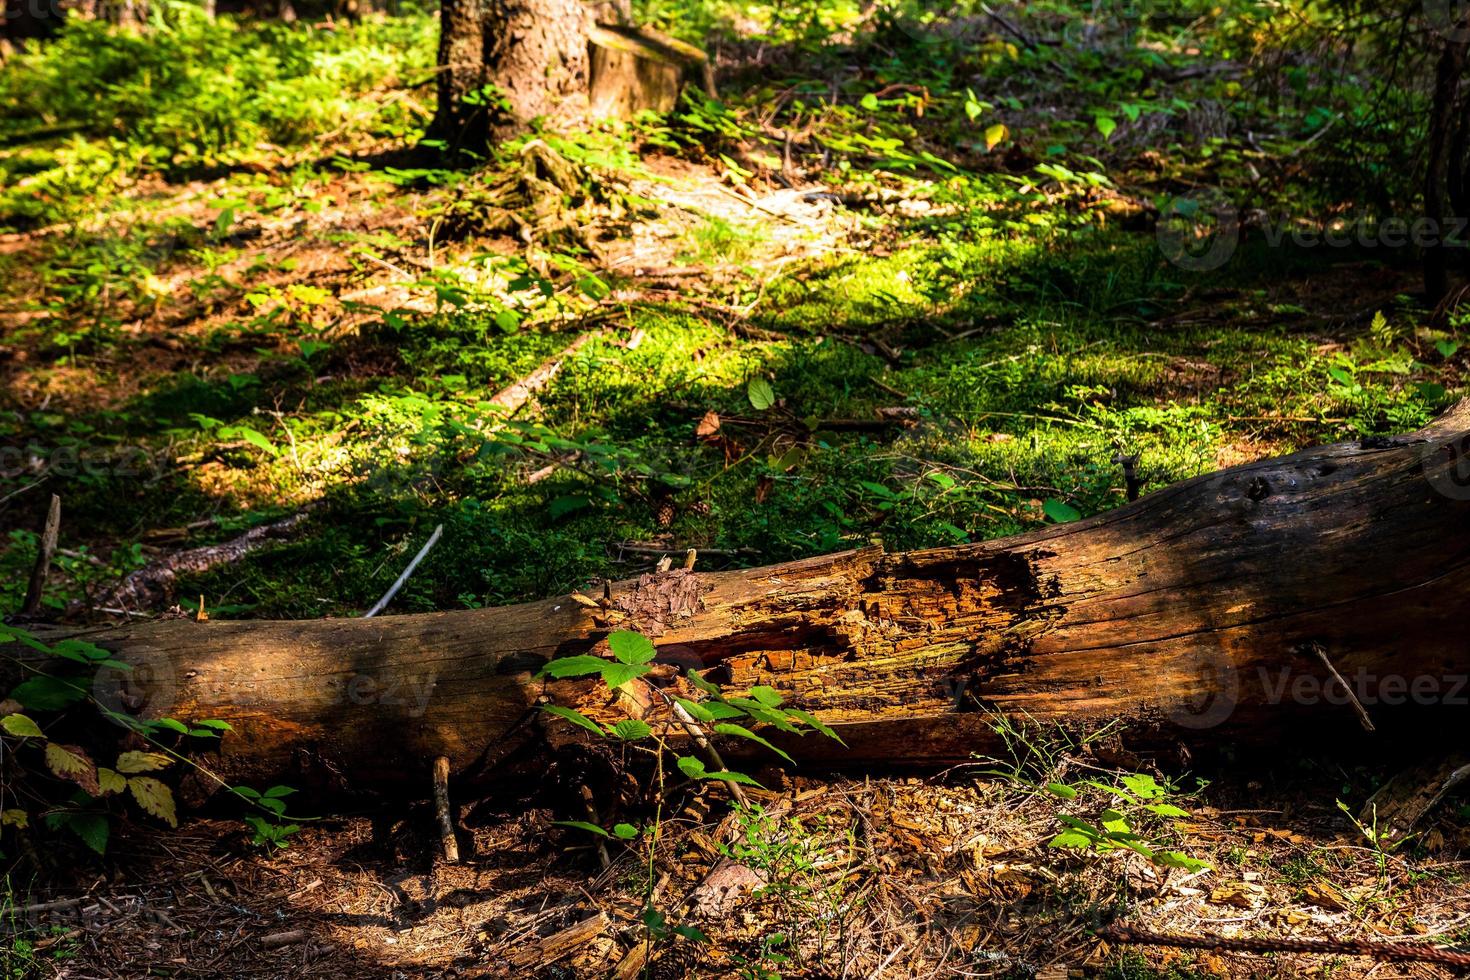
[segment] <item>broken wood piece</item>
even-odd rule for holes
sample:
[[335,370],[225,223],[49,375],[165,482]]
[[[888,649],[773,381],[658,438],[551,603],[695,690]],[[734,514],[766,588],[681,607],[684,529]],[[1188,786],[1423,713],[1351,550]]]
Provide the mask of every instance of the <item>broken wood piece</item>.
[[308,932],[299,929],[280,932],[263,936],[260,942],[263,948],[272,949],[303,942],[308,936]]
[[34,616],[39,612],[50,567],[57,543],[61,513],[61,499],[59,495],[51,494],[48,512],[39,541],[39,549],[27,590],[21,609],[21,614],[28,617]]
[[[594,797],[590,788],[584,783],[579,788],[588,821],[595,826],[602,827],[596,807]],[[596,837],[595,844],[601,866],[605,870],[610,869],[612,862],[606,845],[601,837]]]
[[1363,826],[1373,828],[1382,847],[1391,847],[1412,834],[1420,823],[1447,794],[1470,778],[1470,753],[1455,751],[1447,754],[1439,754],[1399,773],[1378,789],[1362,807],[1358,819]]
[[631,27],[615,24],[598,24],[590,31],[590,105],[593,118],[629,119],[644,111],[667,113],[675,107],[682,87],[691,76],[697,76],[709,97],[716,98],[712,68],[706,53],[693,46],[648,27]]
[[[309,509],[280,520],[255,527],[229,541],[186,550],[166,557],[132,573],[92,601],[91,608],[102,610],[113,608],[128,610],[146,610],[173,598],[177,578],[186,574],[199,574],[221,565],[237,562],[272,541],[284,539],[294,532],[309,516]],[[75,602],[69,611],[78,611],[83,604]]]
[[508,416],[514,414],[534,396],[546,387],[559,373],[568,360],[595,337],[599,335],[601,331],[590,331],[581,334],[554,356],[546,360],[527,376],[497,392],[490,400],[490,404],[502,410]]
[[458,863],[460,858],[448,790],[448,779],[450,771],[450,763],[448,757],[440,756],[433,761],[433,795],[445,862],[452,864]]
[[607,931],[610,921],[604,912],[599,911],[595,914],[553,934],[520,944],[507,957],[507,962],[513,967],[523,970],[539,970],[565,957],[581,947],[591,942]]

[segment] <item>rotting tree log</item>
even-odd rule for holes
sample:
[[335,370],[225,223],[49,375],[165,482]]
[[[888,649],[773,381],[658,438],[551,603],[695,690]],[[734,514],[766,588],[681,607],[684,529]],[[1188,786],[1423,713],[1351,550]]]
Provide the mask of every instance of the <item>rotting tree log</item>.
[[[800,761],[841,766],[950,763],[996,748],[995,715],[1092,730],[1112,723],[1124,738],[1158,742],[1217,740],[1270,745],[1299,732],[1355,732],[1360,715],[1330,679],[1332,667],[1348,682],[1384,740],[1426,720],[1463,731],[1470,664],[1464,627],[1470,596],[1470,408],[1468,401],[1420,433],[1316,448],[1191,479],[1091,519],[986,543],[898,554],[861,550],[749,570],[712,573],[675,571],[618,584],[602,608],[567,597],[492,609],[379,618],[280,622],[164,621],[98,629],[85,635],[136,667],[98,677],[100,699],[144,715],[231,721],[214,765],[232,778],[285,779],[343,789],[370,789],[408,780],[426,788],[432,759],[447,756],[458,780],[485,780],[514,760],[576,738],[580,730],[537,710],[548,699],[607,721],[631,715],[666,719],[664,702],[649,685],[682,686],[681,667],[698,666],[734,690],[767,684],[838,729],[847,747],[816,735],[783,743]],[[638,628],[656,639],[657,670],[617,695],[588,680],[542,681],[535,674],[551,658],[603,650],[609,629]],[[738,757],[754,748],[745,742],[720,748]]]

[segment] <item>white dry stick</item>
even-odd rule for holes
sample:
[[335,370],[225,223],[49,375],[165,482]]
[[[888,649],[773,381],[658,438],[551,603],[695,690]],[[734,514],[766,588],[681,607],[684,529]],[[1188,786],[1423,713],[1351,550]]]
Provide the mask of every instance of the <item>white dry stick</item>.
[[428,540],[389,589],[368,612],[364,614],[363,618],[371,618],[381,612],[392,600],[407,581],[417,567],[441,537],[444,525],[440,524],[435,529]]

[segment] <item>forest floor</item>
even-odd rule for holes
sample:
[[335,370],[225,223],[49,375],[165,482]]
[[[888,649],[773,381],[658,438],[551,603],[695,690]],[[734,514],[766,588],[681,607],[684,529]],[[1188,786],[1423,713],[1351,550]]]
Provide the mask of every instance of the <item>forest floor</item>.
[[[831,5],[804,22],[711,22],[725,103],[691,99],[668,117],[566,137],[526,138],[481,167],[451,167],[414,148],[431,103],[432,18],[330,30],[177,25],[137,49],[81,31],[72,46],[0,67],[5,86],[37,94],[60,78],[83,99],[107,59],[219,58],[242,76],[275,57],[265,109],[241,93],[99,88],[101,106],[42,113],[27,102],[4,119],[0,231],[0,612],[19,609],[49,493],[63,497],[61,547],[46,595],[46,616],[74,621],[157,615],[174,602],[216,618],[356,616],[377,600],[437,524],[445,533],[389,611],[428,611],[528,600],[642,572],[693,547],[711,568],[773,563],[879,540],[893,549],[981,540],[1102,511],[1127,499],[1119,455],[1136,455],[1143,489],[1311,444],[1418,427],[1453,400],[1466,372],[1462,321],[1422,308],[1415,264],[1395,251],[1274,244],[1252,225],[1218,265],[1181,253],[1157,216],[1179,197],[1289,213],[1306,224],[1345,212],[1297,155],[1333,153],[1304,91],[1247,87],[1225,26],[1080,21],[1049,5],[935,28]],[[1101,750],[1102,740],[1019,732],[1016,757],[922,775],[763,771],[750,813],[686,784],[670,794],[656,847],[610,839],[607,868],[560,790],[526,785],[463,803],[463,863],[445,864],[426,802],[310,821],[272,850],[217,801],[173,832],[118,804],[105,859],[56,833],[11,873],[14,934],[0,949],[8,976],[602,976],[640,951],[649,906],[688,916],[711,942],[662,938],[648,975],[774,976],[1451,977],[1449,968],[1350,957],[1266,956],[1109,945],[1095,930],[1113,920],[1164,932],[1470,943],[1470,806],[1453,797],[1403,846],[1387,846],[1351,817],[1393,770],[1371,758],[1200,759],[1193,773]],[[305,522],[236,561],[183,570],[167,594],[121,602],[108,590],[127,574],[301,512]],[[1072,819],[1103,820],[1105,811],[1208,868],[1165,868],[1128,849],[1050,846]],[[724,903],[687,911],[682,903],[725,858],[755,874]],[[209,95],[259,127],[219,136],[195,117]],[[556,954],[536,942],[605,915]]]

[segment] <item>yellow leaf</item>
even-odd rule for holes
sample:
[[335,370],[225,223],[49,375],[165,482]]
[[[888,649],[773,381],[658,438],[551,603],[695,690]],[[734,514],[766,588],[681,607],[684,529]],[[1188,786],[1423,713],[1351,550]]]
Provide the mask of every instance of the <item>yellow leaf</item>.
[[1008,126],[998,123],[987,128],[984,133],[984,137],[987,151],[991,150],[1001,142],[1008,138],[1009,134]]
[[93,796],[99,794],[99,784],[95,765],[81,748],[53,743],[48,743],[45,750],[46,763],[53,773],[60,777],[71,781]]
[[45,737],[43,733],[33,720],[22,714],[15,713],[7,715],[0,719],[0,728],[10,735],[20,737]]
[[22,809],[7,809],[0,812],[0,826],[14,826],[23,829],[28,827],[28,815],[26,811]]
[[115,771],[105,767],[98,767],[97,771],[99,779],[100,795],[123,791],[127,784],[127,778]]
[[130,751],[119,754],[116,764],[116,770],[121,773],[130,774],[161,770],[170,764],[171,759],[163,754],[138,751]]
[[138,804],[145,812],[166,822],[172,827],[177,827],[177,819],[174,799],[170,789],[156,778],[143,776],[136,776],[128,780],[128,787]]

